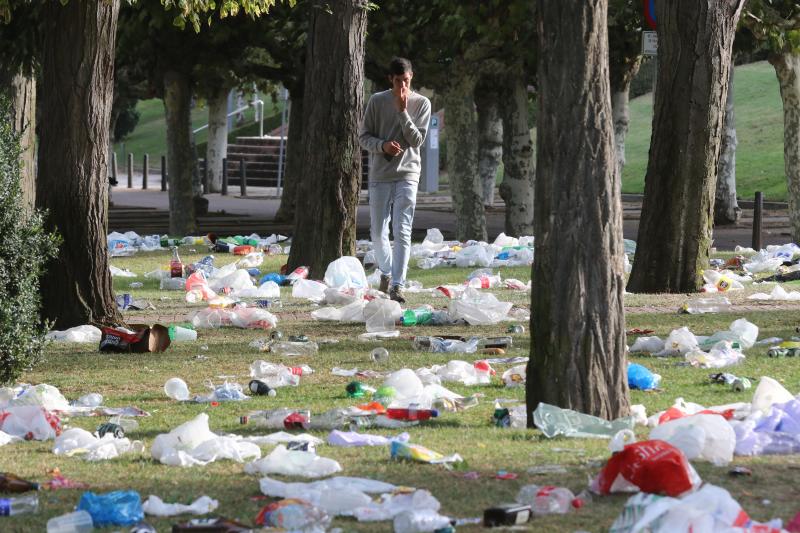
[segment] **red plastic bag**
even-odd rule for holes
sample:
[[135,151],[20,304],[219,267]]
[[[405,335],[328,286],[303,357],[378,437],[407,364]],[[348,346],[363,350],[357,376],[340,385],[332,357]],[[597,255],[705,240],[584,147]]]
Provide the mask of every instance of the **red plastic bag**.
[[[670,407],[658,418],[659,425],[669,421],[679,419],[688,416],[693,416],[676,407]],[[706,409],[694,414],[716,414],[722,416],[727,420],[730,420],[734,414],[735,409],[730,409],[720,412]]]
[[666,495],[675,497],[693,489],[701,482],[681,450],[664,441],[658,440],[649,440],[628,445],[621,451],[612,456],[595,481],[595,488],[602,494],[639,489],[643,492]]

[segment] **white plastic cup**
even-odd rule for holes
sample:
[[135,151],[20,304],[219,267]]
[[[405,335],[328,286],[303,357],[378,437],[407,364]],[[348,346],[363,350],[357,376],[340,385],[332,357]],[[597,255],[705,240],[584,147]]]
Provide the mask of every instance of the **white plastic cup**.
[[175,326],[175,330],[174,337],[173,341],[193,341],[197,340],[197,331],[192,329],[186,328],[179,326]]
[[90,533],[93,529],[93,523],[91,515],[86,511],[81,510],[55,517],[48,520],[47,525],[47,533]]
[[177,377],[172,377],[164,384],[164,393],[170,398],[179,401],[184,401],[188,400],[190,395],[188,387],[185,381]]

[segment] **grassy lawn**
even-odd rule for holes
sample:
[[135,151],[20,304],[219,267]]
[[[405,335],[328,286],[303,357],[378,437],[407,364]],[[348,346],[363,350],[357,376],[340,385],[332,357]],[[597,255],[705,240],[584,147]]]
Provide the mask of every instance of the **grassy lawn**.
[[[331,375],[334,366],[385,371],[442,364],[452,358],[477,359],[475,355],[430,354],[411,351],[411,336],[433,334],[504,335],[508,323],[484,327],[404,328],[401,337],[381,343],[392,354],[385,364],[372,363],[368,354],[376,344],[357,341],[364,324],[315,323],[307,314],[314,306],[291,298],[291,289],[283,288],[283,307],[276,312],[283,335],[305,333],[313,339],[336,339],[336,344],[323,344],[315,357],[270,357],[247,346],[252,340],[267,337],[263,331],[232,329],[200,330],[198,342],[174,343],[166,353],[130,355],[99,353],[94,345],[49,345],[45,362],[23,376],[23,382],[53,384],[70,400],[92,391],[103,394],[109,407],[135,405],[151,413],[129,437],[144,441],[148,448],[144,456],[130,455],[106,462],[88,463],[77,457],[54,456],[51,441],[6,445],[0,454],[0,469],[44,482],[47,470],[58,466],[64,476],[89,483],[97,493],[123,488],[137,490],[144,498],[154,493],[168,502],[188,503],[204,493],[220,501],[219,514],[251,523],[265,500],[252,500],[259,495],[258,478],[244,474],[242,465],[226,460],[195,468],[168,467],[154,461],[148,452],[154,438],[203,412],[208,412],[212,431],[260,435],[272,432],[239,425],[238,417],[250,410],[287,406],[321,411],[355,403],[344,395],[349,379]],[[506,389],[497,377],[491,385],[470,387],[445,383],[448,388],[463,394],[481,393],[480,405],[461,414],[449,413],[409,430],[411,441],[446,454],[457,452],[467,461],[453,470],[434,465],[391,461],[388,448],[343,448],[319,445],[318,454],[340,461],[344,475],[368,477],[429,490],[442,502],[442,513],[457,517],[478,517],[490,505],[512,500],[521,486],[532,483],[561,485],[579,493],[609,455],[605,440],[547,439],[537,430],[497,429],[491,424],[494,398],[525,399],[522,389]],[[728,488],[751,516],[762,521],[777,516],[787,521],[797,512],[797,480],[800,469],[800,456],[736,458],[734,464],[752,468],[752,477],[729,477],[727,468],[694,462],[703,480]],[[246,386],[249,364],[258,359],[311,366],[315,371],[296,388],[280,388],[276,397],[255,397],[245,402],[227,402],[215,407],[204,404],[182,404],[168,399],[163,392],[164,381],[176,375],[186,380],[192,393],[206,392],[203,381],[235,380]],[[798,311],[775,310],[768,305],[755,311],[702,316],[679,315],[672,312],[635,312],[645,306],[674,309],[688,297],[630,295],[626,327],[652,328],[663,338],[675,327],[686,325],[697,334],[711,334],[743,315],[761,328],[759,337],[794,335]],[[664,376],[660,392],[631,392],[632,403],[644,403],[649,414],[670,406],[677,397],[707,405],[750,400],[751,392],[736,394],[726,386],[709,384],[708,371],[679,365],[677,359],[631,358]],[[158,311],[126,313],[128,322],[183,323],[188,312],[202,306],[184,304],[181,292],[158,291],[158,281],[143,279],[142,274],[169,263],[166,251],[111,260],[114,265],[140,274],[137,280],[114,278],[116,293],[130,292],[153,303]],[[594,497],[585,507],[567,515],[536,517],[529,527],[541,531],[605,531],[620,512],[627,496]],[[39,514],[0,519],[2,531],[42,531],[47,518],[72,511],[83,490],[42,492]],[[780,380],[792,392],[800,391],[800,360],[766,358],[766,347],[759,346],[747,351],[747,361],[732,372],[755,378],[766,374]],[[461,283],[471,269],[412,270],[408,276],[428,287],[446,283]],[[338,517],[332,524],[346,531],[390,531],[388,522],[365,524]],[[528,294],[507,290],[493,290],[500,299],[529,308]],[[567,474],[532,475],[526,472],[531,466],[552,464],[565,465]],[[528,355],[530,339],[527,332],[516,336],[510,355]],[[409,306],[429,302],[439,309],[447,304],[442,298],[409,294]],[[75,417],[68,424],[92,430],[106,419]],[[527,267],[500,269],[504,278],[531,279]],[[272,256],[261,267],[262,272],[276,271],[286,256]],[[146,519],[162,532],[179,519]],[[499,469],[519,474],[515,481],[494,478]],[[195,261],[203,255],[182,247],[184,261]],[[730,295],[735,304],[742,304],[746,293]],[[230,256],[218,255],[217,267],[234,259]],[[143,289],[130,290],[130,281],[143,281]],[[465,478],[466,471],[478,471],[478,479]],[[463,526],[458,531],[478,531],[479,526]],[[391,430],[372,430],[377,434],[396,434]],[[369,385],[379,386],[382,380],[368,380]],[[643,439],[648,432],[638,428],[638,436]],[[507,366],[497,365],[498,376]]]
[[[736,154],[737,195],[742,199],[752,199],[756,191],[763,191],[766,200],[787,200],[783,155],[783,120],[782,107],[777,80],[772,66],[765,61],[736,67],[734,90],[735,121],[738,143]],[[630,127],[626,142],[626,165],[623,172],[622,192],[627,193],[640,193],[644,191],[644,179],[646,174],[652,123],[652,94],[648,94],[630,101]]]

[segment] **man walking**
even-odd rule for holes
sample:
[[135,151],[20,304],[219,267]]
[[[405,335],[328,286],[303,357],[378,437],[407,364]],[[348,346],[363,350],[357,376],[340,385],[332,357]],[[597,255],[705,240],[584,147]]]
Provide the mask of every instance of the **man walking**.
[[[401,303],[405,302],[402,291],[405,281],[410,253],[412,224],[416,202],[416,196],[421,169],[420,149],[426,137],[431,113],[431,104],[427,98],[411,90],[413,74],[411,62],[404,58],[393,58],[390,64],[388,78],[393,88],[372,95],[367,105],[359,138],[360,146],[370,153],[369,186],[369,198],[371,222],[371,235],[378,267],[381,273],[380,290],[389,293],[390,298]],[[389,235],[390,219],[394,241],[394,249],[390,246]]]

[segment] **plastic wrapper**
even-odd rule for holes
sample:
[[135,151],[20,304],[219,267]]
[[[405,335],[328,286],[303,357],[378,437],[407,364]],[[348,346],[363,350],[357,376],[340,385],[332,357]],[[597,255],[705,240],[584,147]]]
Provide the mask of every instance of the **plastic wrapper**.
[[596,438],[611,438],[619,431],[625,429],[633,429],[634,420],[631,416],[609,421],[589,415],[547,404],[542,402],[537,407],[533,415],[534,424],[549,438],[561,435],[569,437]]
[[104,494],[96,494],[92,492],[84,492],[78,504],[77,509],[86,511],[92,516],[93,526],[102,527],[114,525],[121,526],[128,526],[144,520],[144,515],[139,494],[134,491],[116,491]]
[[722,368],[739,364],[744,361],[745,355],[738,350],[732,347],[732,343],[728,341],[720,341],[714,345],[708,353],[701,350],[694,350],[686,354],[684,359],[692,365],[702,368]]
[[630,348],[630,353],[644,353],[655,354],[663,351],[665,347],[665,341],[656,336],[639,336],[634,342],[634,343]]
[[80,428],[69,428],[55,439],[53,453],[57,455],[80,456],[88,461],[96,461],[112,459],[127,453],[141,453],[144,449],[143,443],[139,441],[131,441],[127,438],[115,438],[114,434],[106,433],[101,439]]
[[325,511],[312,505],[303,499],[287,499],[271,503],[262,508],[256,518],[256,524],[271,528],[275,528],[286,531],[309,533],[324,533],[329,527],[331,519]]
[[378,435],[359,433],[352,431],[345,431],[333,430],[328,436],[327,441],[331,446],[349,447],[372,446],[384,446],[389,445],[392,441],[397,440],[403,442],[409,441],[409,433],[403,433],[394,437],[386,437]]
[[395,516],[393,520],[394,533],[417,533],[432,532],[450,527],[450,518],[441,515],[437,512],[429,509],[405,511]]
[[758,292],[747,297],[751,300],[768,301],[800,301],[800,292],[796,291],[786,291],[782,286],[776,285],[769,294]]
[[494,254],[486,245],[475,245],[466,247],[457,252],[455,258],[455,264],[459,267],[488,267],[492,265]]
[[680,449],[666,442],[657,440],[649,440],[627,445],[622,451],[612,455],[607,464],[592,483],[592,490],[600,494],[607,494],[615,492],[633,492],[637,491],[672,496],[678,496],[693,490],[700,485],[701,480]]
[[439,511],[440,507],[440,503],[431,493],[426,490],[417,490],[412,493],[402,492],[391,494],[383,494],[380,503],[372,502],[371,504],[360,507],[353,510],[353,516],[359,521],[367,522],[391,520],[396,516],[407,511],[419,511],[426,510]]
[[326,321],[359,322],[364,322],[364,309],[367,303],[365,300],[358,300],[339,308],[333,307],[326,307],[312,311],[311,315],[315,320]]
[[505,385],[510,388],[524,386],[526,381],[526,376],[527,364],[522,364],[513,367],[507,370],[503,373],[501,378]]
[[236,263],[237,267],[241,269],[246,269],[258,267],[263,263],[264,259],[264,254],[261,252],[253,252],[243,257],[238,261]]
[[693,350],[698,349],[698,341],[694,334],[686,327],[682,327],[672,331],[665,341],[665,346],[663,350],[653,355],[664,356],[672,356],[677,355],[681,356]]
[[376,299],[367,303],[363,311],[367,332],[371,332],[391,331],[396,329],[396,324],[402,316],[402,309],[399,303],[395,301],[383,299]]
[[434,451],[420,445],[397,441],[391,443],[390,453],[392,459],[405,459],[434,464],[450,463],[464,461],[459,454],[453,454],[446,456]]
[[299,279],[292,286],[292,298],[306,299],[315,302],[322,302],[325,298],[327,286],[323,283],[317,281],[305,279]]
[[341,477],[337,476],[318,481],[308,482],[295,482],[289,483],[266,477],[260,479],[259,483],[261,492],[267,496],[283,498],[301,498],[333,515],[353,515],[356,509],[363,507],[371,507],[375,505],[368,494],[384,494],[393,492],[397,487],[391,484],[375,480],[363,478]]
[[270,454],[263,458],[245,465],[245,472],[251,474],[274,474],[312,478],[323,477],[331,475],[342,470],[340,464],[332,459],[321,457],[311,452],[295,450],[288,450],[284,445],[278,445]]
[[680,449],[688,460],[704,459],[718,466],[724,466],[732,461],[736,442],[736,436],[732,427],[722,416],[710,414],[698,414],[670,421],[660,425],[653,429],[650,434],[650,440],[661,440],[669,443]]
[[218,292],[228,290],[231,294],[241,291],[255,288],[251,277],[247,270],[241,269],[237,269],[232,273],[220,278],[211,279],[208,283],[211,290]]

